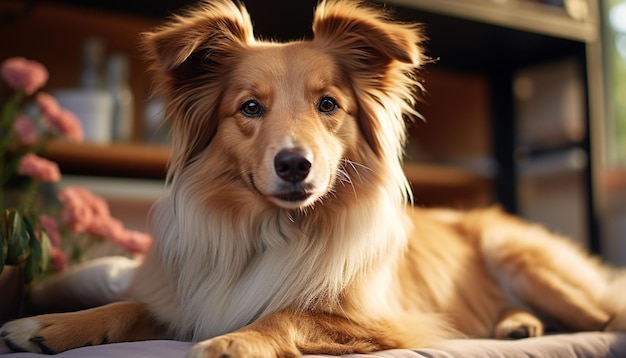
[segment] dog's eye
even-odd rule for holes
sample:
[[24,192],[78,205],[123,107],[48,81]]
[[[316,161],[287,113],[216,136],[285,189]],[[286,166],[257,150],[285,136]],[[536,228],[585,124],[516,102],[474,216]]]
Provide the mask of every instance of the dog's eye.
[[331,113],[333,112],[339,107],[336,101],[331,97],[322,97],[318,105],[318,110],[322,113]]
[[244,102],[240,110],[242,114],[248,117],[258,117],[262,116],[263,112],[263,109],[261,105],[255,100],[249,100],[245,102]]

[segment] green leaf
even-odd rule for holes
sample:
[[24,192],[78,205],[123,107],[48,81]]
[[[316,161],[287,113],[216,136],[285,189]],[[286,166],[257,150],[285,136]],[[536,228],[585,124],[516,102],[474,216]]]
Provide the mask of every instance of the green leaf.
[[2,245],[0,252],[0,273],[3,271],[8,249],[8,239],[6,234],[5,233],[5,226],[4,217],[3,217],[1,218],[0,219],[0,245]]
[[0,235],[2,246],[2,251],[1,253],[3,263],[7,256],[9,243],[8,229],[8,225],[6,218],[7,218],[6,209],[3,213],[3,215],[0,219]]
[[31,250],[31,254],[27,259],[26,264],[24,268],[24,272],[25,282],[28,283],[32,282],[42,271],[41,267],[41,263],[43,259],[42,247],[39,241],[35,239],[36,240],[31,240],[31,244],[30,246]]
[[9,209],[5,211],[5,222],[7,225],[8,247],[6,264],[13,265],[20,264],[25,261],[29,254],[31,249],[29,244],[30,236],[22,217],[16,209]]
[[52,245],[50,241],[49,237],[45,230],[40,230],[40,243],[42,251],[42,259],[40,262],[40,271],[45,272],[48,268],[50,262],[51,250]]
[[31,237],[30,244],[30,254],[26,262],[24,273],[26,283],[30,283],[38,276],[44,272],[47,267],[50,255],[50,249],[51,247],[48,235],[46,234],[44,230],[38,230],[31,219],[24,217],[24,223],[30,237]]

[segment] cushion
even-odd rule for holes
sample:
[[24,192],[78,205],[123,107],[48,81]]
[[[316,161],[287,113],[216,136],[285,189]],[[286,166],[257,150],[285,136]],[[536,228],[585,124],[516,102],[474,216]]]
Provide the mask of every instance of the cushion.
[[[454,357],[473,358],[509,358],[538,357],[547,358],[574,357],[585,358],[626,357],[626,334],[620,333],[583,332],[585,333],[560,334],[514,341],[504,341],[485,339],[469,339],[447,340],[431,348],[388,350],[367,355],[361,354],[346,355],[343,357],[352,358],[380,357],[385,358],[450,358]],[[191,347],[192,343],[175,341],[160,340],[156,341],[130,342],[80,348],[61,353],[55,356],[61,358],[81,358],[85,357],[96,358],[114,357],[137,358],[158,357],[169,358],[184,357],[187,350]],[[0,350],[1,358],[40,358],[45,356],[31,353],[8,353]],[[304,358],[323,357],[329,357],[322,355],[305,355]]]
[[[626,357],[626,333],[585,332],[581,333],[551,335],[514,341],[502,341],[486,339],[461,339],[444,341],[431,348],[391,350],[368,355],[349,355],[345,357],[384,357],[388,358],[413,357],[443,358],[458,357],[502,358],[509,357],[540,357],[544,358],[561,357],[587,357],[591,358],[614,357]],[[138,261],[120,257],[105,257],[85,263],[35,289],[33,293],[33,300],[40,310],[46,312],[82,308],[104,304],[118,300],[128,286],[134,268],[138,265]],[[193,343],[163,340],[158,341],[121,343],[75,349],[56,355],[61,358],[97,357],[164,357],[183,357]],[[0,349],[3,358],[17,358],[42,357],[42,355],[27,353],[9,353]]]

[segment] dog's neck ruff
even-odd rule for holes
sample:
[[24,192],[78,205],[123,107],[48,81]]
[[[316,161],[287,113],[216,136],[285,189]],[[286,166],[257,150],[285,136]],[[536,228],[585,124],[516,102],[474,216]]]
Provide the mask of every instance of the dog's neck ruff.
[[197,199],[198,195],[188,190],[188,186],[184,185],[172,189],[171,194],[160,201],[155,208],[153,219],[155,226],[155,251],[162,266],[173,270],[167,274],[167,278],[177,295],[174,300],[186,308],[171,318],[172,333],[182,339],[199,340],[225,333],[241,327],[268,313],[284,308],[305,309],[314,308],[345,315],[341,294],[348,288],[353,289],[374,265],[380,265],[389,250],[402,250],[406,241],[406,227],[388,227],[385,218],[392,212],[405,216],[400,195],[382,190],[371,192],[359,199],[357,204],[334,203],[331,198],[307,212],[297,212],[266,205],[242,204],[228,212],[217,206],[200,204]]

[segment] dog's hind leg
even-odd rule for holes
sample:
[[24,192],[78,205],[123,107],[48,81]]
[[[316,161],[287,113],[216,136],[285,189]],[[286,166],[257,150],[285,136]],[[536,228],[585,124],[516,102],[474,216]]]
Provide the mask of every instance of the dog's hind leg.
[[87,310],[74,312],[43,315],[20,319],[6,323],[0,329],[0,345],[4,344],[9,349],[15,351],[27,351],[48,354],[54,354],[71,349],[91,345],[119,342],[153,339],[160,338],[158,327],[143,304],[131,302],[120,302]]
[[494,332],[494,337],[498,339],[517,339],[542,336],[544,332],[544,325],[536,316],[531,313],[524,310],[514,309],[510,309],[503,312],[500,317],[498,322],[495,327]]
[[505,216],[503,222],[488,227],[483,231],[481,239],[481,248],[487,267],[511,303],[530,308],[541,316],[556,321],[566,329],[578,331],[603,329],[611,319],[613,314],[603,303],[603,296],[608,286],[608,271],[597,262],[567,240],[550,233],[542,227],[530,225]]

